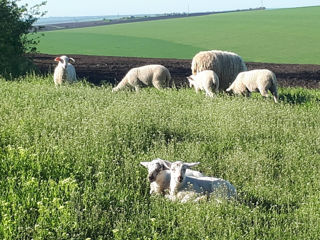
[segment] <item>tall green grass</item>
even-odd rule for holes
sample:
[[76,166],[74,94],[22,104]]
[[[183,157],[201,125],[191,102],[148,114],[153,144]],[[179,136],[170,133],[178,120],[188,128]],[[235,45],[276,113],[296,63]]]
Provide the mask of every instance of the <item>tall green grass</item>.
[[320,41],[320,31],[316,31],[320,23],[320,7],[305,7],[307,8],[286,9],[240,12],[156,21],[122,24],[46,32],[40,43],[39,48],[40,52],[55,54],[81,54],[115,56],[151,57],[172,58],[192,58],[198,51],[203,50],[219,49],[237,52],[247,61],[289,63],[320,64],[319,56],[320,52],[318,45]]
[[[318,90],[294,89],[280,89],[281,104],[274,104],[271,99],[266,100],[255,94],[251,99],[221,95],[212,100],[189,89],[158,91],[154,89],[144,89],[138,93],[125,91],[111,94],[111,87],[94,87],[82,83],[55,88],[51,77],[42,79],[31,75],[23,81],[10,82],[0,81],[0,239],[206,239],[318,239],[320,235],[320,179],[319,175],[320,159],[320,95]],[[214,200],[201,203],[174,203],[162,197],[150,196],[146,170],[138,162],[151,160],[158,157],[172,161],[178,160],[202,162],[197,169],[208,175],[227,179],[236,186],[239,194],[239,201],[218,203]]]

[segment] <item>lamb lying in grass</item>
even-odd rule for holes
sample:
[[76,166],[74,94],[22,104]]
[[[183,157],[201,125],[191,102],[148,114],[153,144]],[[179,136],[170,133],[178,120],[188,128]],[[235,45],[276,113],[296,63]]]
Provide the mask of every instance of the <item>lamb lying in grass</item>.
[[161,89],[167,87],[171,87],[172,85],[172,81],[171,76],[169,70],[165,67],[161,65],[148,65],[140,67],[130,69],[128,72],[118,85],[114,88],[113,87],[112,91],[115,92],[122,89],[126,87],[133,88],[137,91],[141,88],[147,86],[153,86],[158,89]]
[[196,92],[198,93],[199,90],[203,90],[206,92],[206,96],[213,97],[213,92],[218,92],[219,84],[219,79],[217,75],[214,71],[210,70],[205,70],[200,72],[195,75],[190,75],[192,76],[187,77],[188,81],[189,81],[190,87],[194,87]]
[[[170,182],[171,176],[169,168],[170,165],[171,167],[171,162],[159,158],[155,159],[150,162],[141,162],[139,163],[148,169],[148,179],[150,183],[150,194],[165,194],[165,191],[169,189]],[[192,170],[188,169],[186,172],[187,177],[188,176],[201,177],[205,176],[203,174],[197,171]]]
[[272,71],[265,69],[258,69],[256,70],[247,71],[239,73],[235,80],[231,85],[226,91],[228,92],[232,92],[236,94],[241,94],[249,97],[251,94],[251,92],[260,92],[261,96],[268,97],[268,89],[273,96],[275,102],[277,103],[278,101],[277,80],[275,75]]
[[170,199],[175,200],[180,199],[179,192],[184,191],[188,191],[196,193],[201,195],[205,195],[208,197],[213,195],[215,198],[222,199],[229,199],[236,198],[237,193],[235,187],[227,181],[222,179],[211,177],[197,177],[197,178],[190,176],[186,176],[186,171],[192,167],[198,165],[200,162],[194,163],[186,163],[178,161],[166,166],[168,168],[170,168],[171,177],[170,184]]

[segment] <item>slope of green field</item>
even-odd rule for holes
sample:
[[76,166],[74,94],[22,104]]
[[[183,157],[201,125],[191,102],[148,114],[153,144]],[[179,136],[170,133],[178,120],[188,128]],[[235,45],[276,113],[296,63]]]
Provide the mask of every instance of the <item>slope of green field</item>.
[[69,54],[81,54],[117,56],[155,57],[168,58],[192,58],[197,51],[204,50],[219,49],[237,52],[247,61],[290,63],[320,64],[320,50],[319,46],[320,38],[320,7],[307,7],[303,8],[257,11],[228,13],[205,16],[134,23],[75,29],[47,32],[41,41],[39,48],[40,52],[54,54],[64,53]]
[[[144,89],[137,93],[127,91],[112,93],[110,87],[96,87],[80,84],[55,88],[51,77],[46,79],[31,77],[18,81],[0,81],[0,239],[42,239],[51,240],[88,239],[166,239],[179,240],[202,239],[320,239],[320,127],[320,91],[301,89],[280,89],[280,103],[276,104],[257,95],[249,98],[220,95],[213,99],[206,98],[203,94],[196,94],[193,89],[168,90]],[[161,196],[150,196],[146,169],[138,162],[151,160],[158,157],[173,161],[201,162],[196,168],[208,175],[227,179],[236,186],[239,196],[237,201],[219,203],[213,199],[199,203],[180,203],[172,202]]]

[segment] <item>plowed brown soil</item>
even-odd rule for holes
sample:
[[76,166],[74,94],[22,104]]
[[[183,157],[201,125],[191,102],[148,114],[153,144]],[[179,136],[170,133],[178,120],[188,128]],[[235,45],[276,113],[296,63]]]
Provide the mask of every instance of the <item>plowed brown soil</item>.
[[[89,81],[95,84],[108,83],[114,84],[118,83],[131,68],[149,64],[161,64],[167,67],[171,73],[173,79],[178,87],[186,84],[186,76],[191,75],[191,59],[169,59],[147,58],[120,57],[104,56],[72,55],[68,55],[74,58],[76,62],[74,64],[79,78],[85,78]],[[272,71],[276,74],[278,80],[279,86],[286,87],[294,87],[296,86],[308,88],[320,88],[320,65],[298,64],[284,64],[266,63],[246,62],[247,66],[249,70],[255,69],[266,68]],[[35,64],[42,74],[52,73],[56,64],[53,59],[58,55],[36,54],[34,57]]]

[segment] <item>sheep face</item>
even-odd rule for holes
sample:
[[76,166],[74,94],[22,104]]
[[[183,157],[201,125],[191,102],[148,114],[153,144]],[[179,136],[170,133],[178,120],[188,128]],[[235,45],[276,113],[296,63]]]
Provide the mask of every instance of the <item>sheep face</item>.
[[59,56],[61,57],[57,57],[53,60],[59,62],[58,64],[62,66],[63,69],[66,69],[68,64],[70,61],[74,62],[76,61],[72,58],[70,58],[66,56]]
[[233,95],[233,89],[231,87],[230,85],[230,87],[226,89],[226,93],[229,95]]
[[189,82],[189,86],[191,89],[194,85],[194,80],[192,76],[192,75],[188,77],[187,78]]
[[186,174],[186,170],[191,168],[191,167],[195,166],[199,164],[199,162],[193,163],[184,163],[180,161],[179,161],[172,163],[170,168],[171,174],[171,178],[172,178],[174,182],[178,183],[182,183],[184,179]]
[[158,159],[156,159],[150,162],[140,162],[141,165],[145,166],[148,170],[148,177],[149,182],[153,182],[156,181],[157,177],[161,171],[165,170],[169,170],[170,169],[166,166],[170,165],[170,163],[166,161],[166,164],[164,164],[164,160]]

